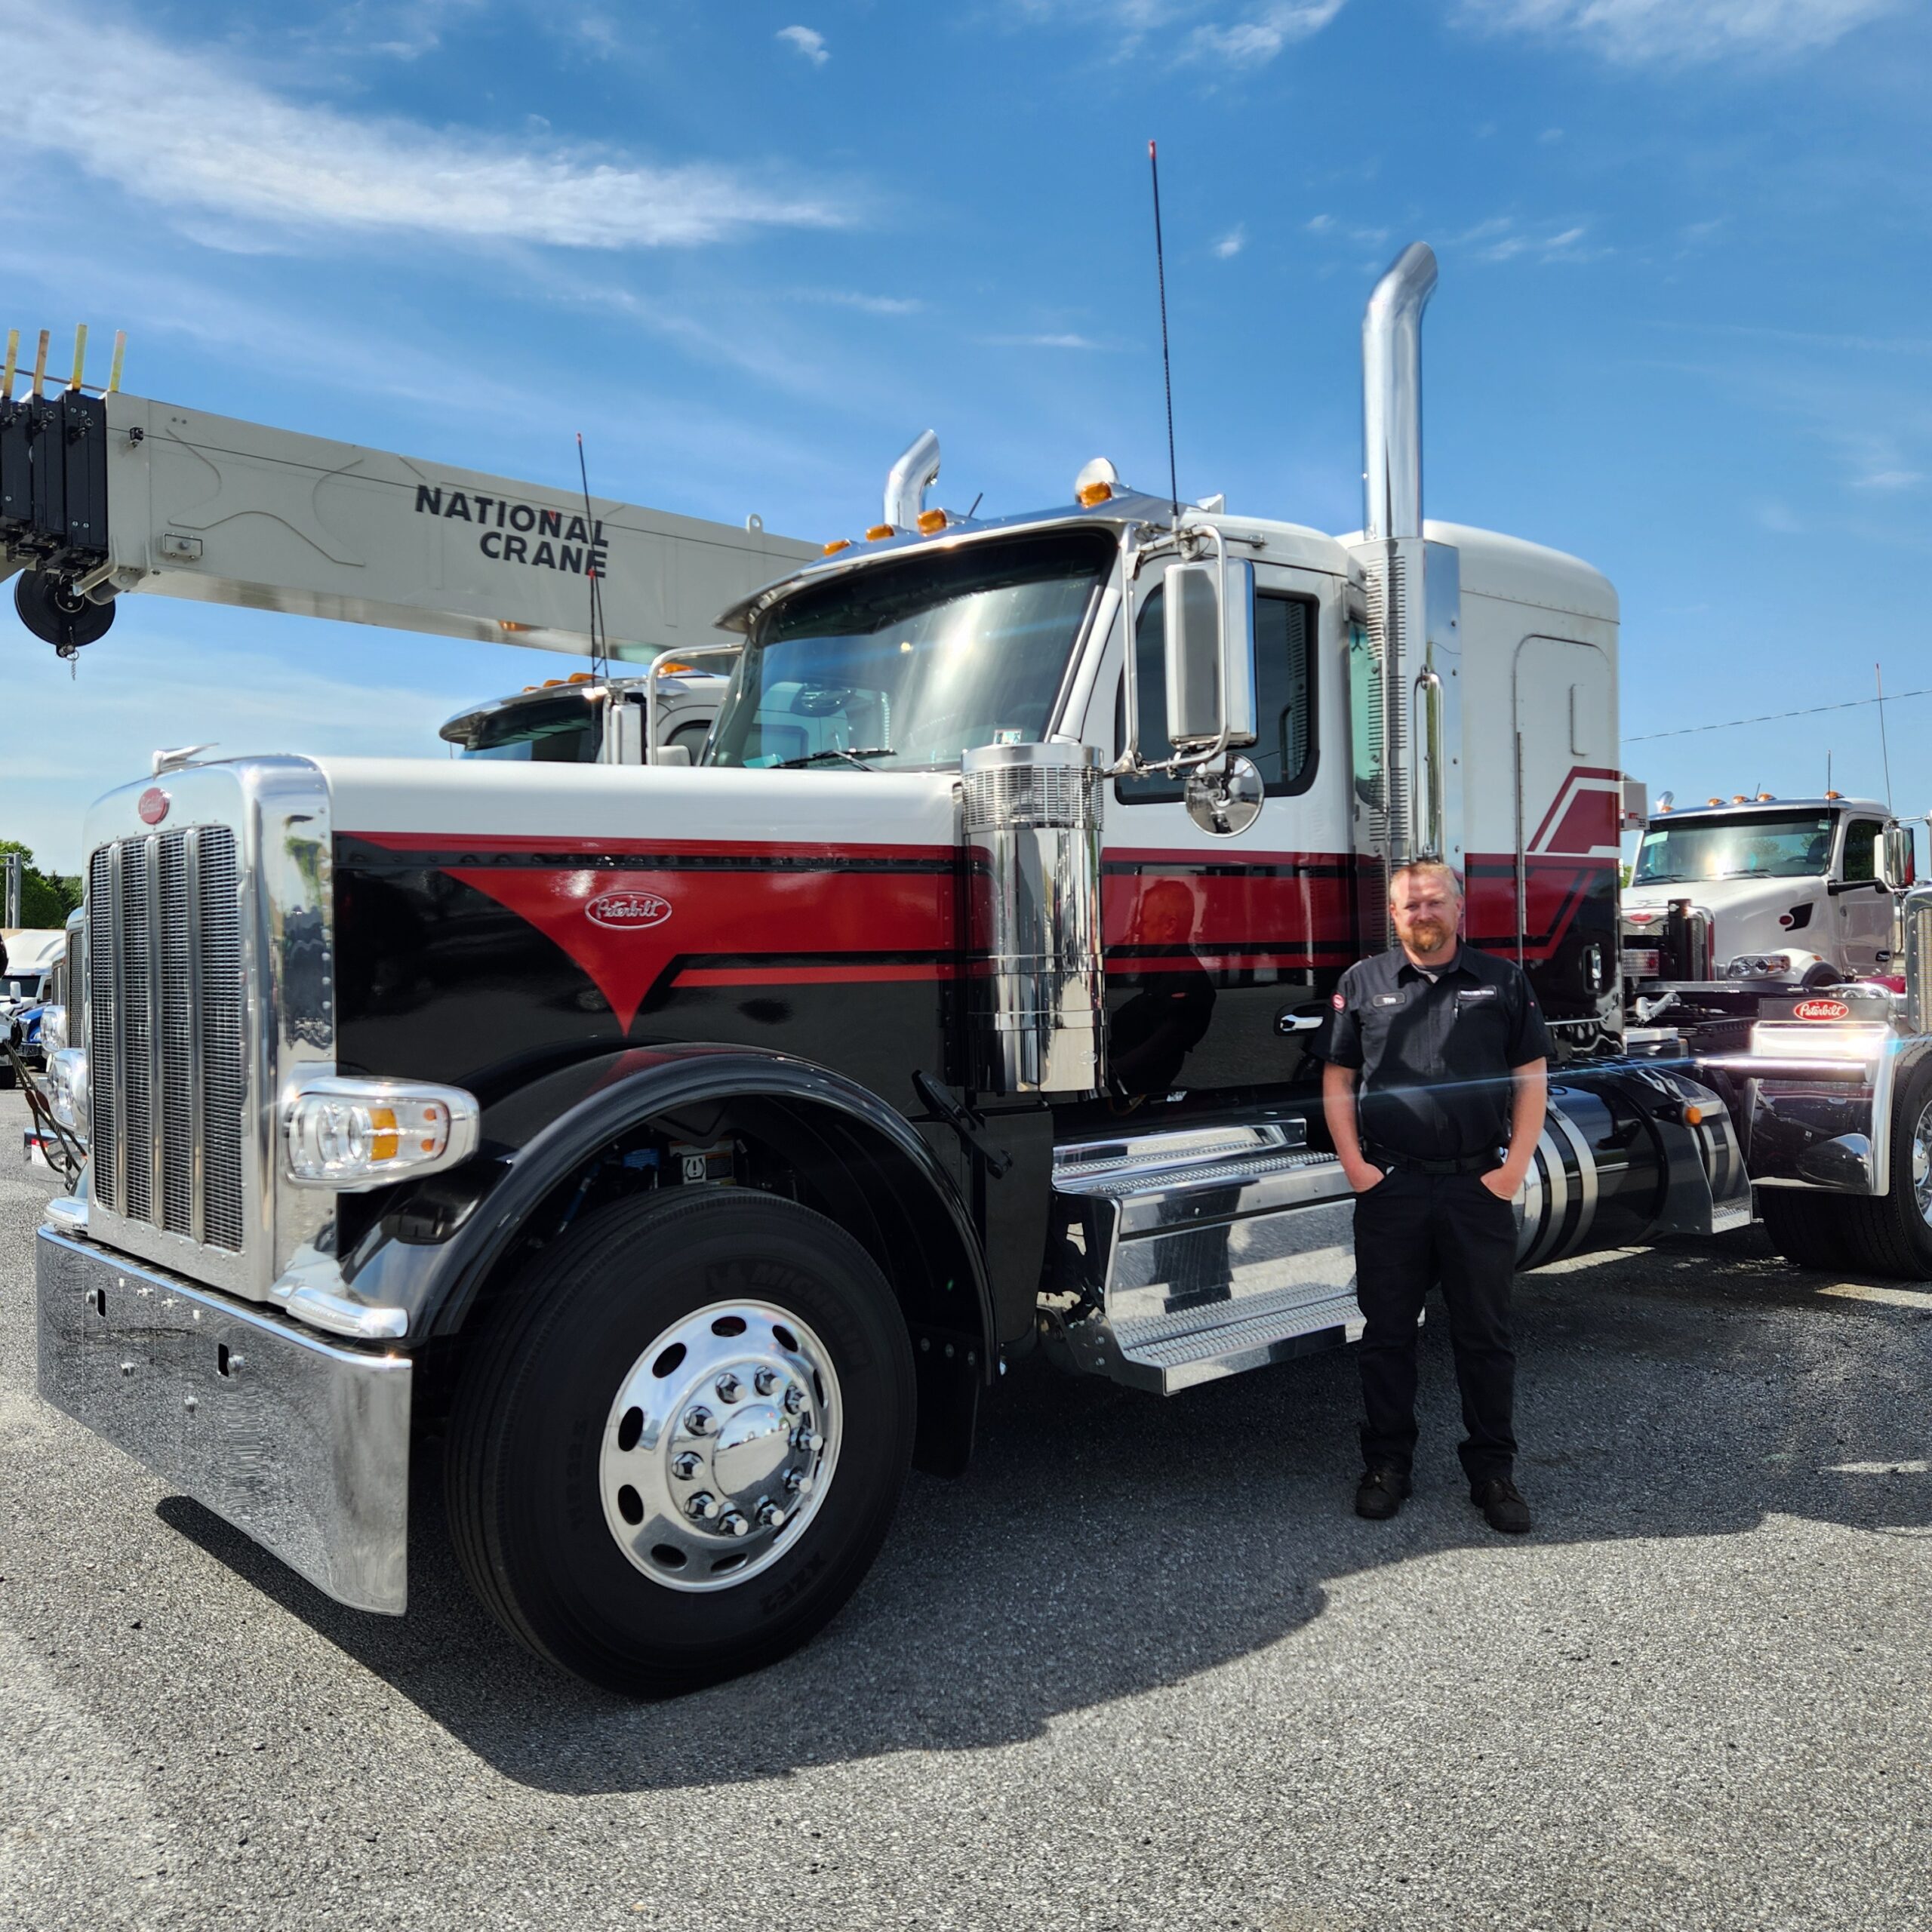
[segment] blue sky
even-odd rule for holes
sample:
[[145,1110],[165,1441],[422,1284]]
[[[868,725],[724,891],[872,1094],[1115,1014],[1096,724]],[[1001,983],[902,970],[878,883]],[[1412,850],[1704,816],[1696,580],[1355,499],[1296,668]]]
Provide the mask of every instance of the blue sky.
[[[818,539],[863,528],[891,456],[929,425],[946,449],[939,500],[1006,512],[1060,500],[1094,453],[1157,488],[1164,468],[1144,140],[1161,139],[1182,491],[1341,531],[1359,521],[1358,316],[1374,277],[1407,239],[1431,241],[1443,266],[1426,335],[1428,508],[1575,551],[1608,573],[1623,597],[1625,762],[1658,790],[1817,789],[1831,749],[1841,789],[1882,784],[1872,710],[1641,743],[1639,734],[1869,694],[1932,685],[1921,589],[1932,546],[1932,171],[1926,125],[1932,34],[1924,8],[1888,0],[971,0],[949,8],[817,0],[609,5],[469,0],[261,5],[0,0],[5,42],[82,54],[84,73],[15,70],[2,324],[130,334],[126,386],[143,394],[532,479],[568,480],[581,428],[601,493]],[[88,798],[143,771],[155,743],[427,754],[438,721],[469,700],[567,668],[555,657],[134,597],[73,676],[4,615],[0,829],[71,868]],[[1891,710],[1893,787],[1901,809],[1932,809],[1931,698]]]

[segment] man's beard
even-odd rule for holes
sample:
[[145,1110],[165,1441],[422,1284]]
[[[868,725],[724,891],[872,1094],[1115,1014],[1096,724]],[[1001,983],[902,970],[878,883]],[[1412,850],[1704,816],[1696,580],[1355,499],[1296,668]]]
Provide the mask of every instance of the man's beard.
[[1451,929],[1446,922],[1433,919],[1417,919],[1410,923],[1407,936],[1410,943],[1417,952],[1429,954],[1439,951],[1447,945],[1451,935]]

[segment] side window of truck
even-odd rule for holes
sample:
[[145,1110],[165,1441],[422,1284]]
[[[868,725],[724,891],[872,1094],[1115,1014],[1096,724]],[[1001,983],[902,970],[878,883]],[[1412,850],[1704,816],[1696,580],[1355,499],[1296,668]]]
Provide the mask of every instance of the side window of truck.
[[[1307,789],[1315,775],[1315,637],[1317,607],[1312,599],[1259,591],[1254,599],[1258,740],[1245,753],[1261,773],[1268,796],[1287,795]],[[1134,631],[1141,752],[1149,760],[1168,755],[1164,650],[1164,590],[1156,588],[1142,606]],[[1177,801],[1184,796],[1185,779],[1155,777],[1118,780],[1116,795],[1124,804]],[[1117,700],[1116,742],[1125,742],[1124,679]]]
[[1854,820],[1847,829],[1844,851],[1843,879],[1847,883],[1874,882],[1878,878],[1877,856],[1878,837],[1883,828],[1878,821]]

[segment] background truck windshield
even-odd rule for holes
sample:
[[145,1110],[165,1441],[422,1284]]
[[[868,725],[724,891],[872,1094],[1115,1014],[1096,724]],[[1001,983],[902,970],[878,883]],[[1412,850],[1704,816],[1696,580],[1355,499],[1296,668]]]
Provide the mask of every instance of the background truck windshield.
[[1073,645],[1118,552],[1112,536],[1098,529],[967,545],[956,552],[930,551],[795,594],[771,611],[755,630],[714,731],[711,764],[760,767],[807,762],[846,766],[845,751],[897,769],[955,763],[965,748],[1002,743],[1037,743],[1042,737]]
[[580,764],[596,762],[600,741],[603,703],[573,691],[551,700],[510,706],[484,718],[474,728],[459,751],[459,757]]
[[1635,885],[1741,878],[1823,876],[1828,869],[1832,823],[1831,814],[1807,813],[1783,816],[1703,819],[1647,831],[1641,841],[1632,882]]

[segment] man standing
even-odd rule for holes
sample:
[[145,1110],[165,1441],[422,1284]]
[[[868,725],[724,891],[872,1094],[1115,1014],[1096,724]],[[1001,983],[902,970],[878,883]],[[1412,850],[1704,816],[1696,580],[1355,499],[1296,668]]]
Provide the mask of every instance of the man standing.
[[1390,880],[1389,905],[1398,947],[1355,964],[1343,975],[1314,1052],[1324,1060],[1324,1113],[1344,1172],[1354,1189],[1357,1296],[1366,1322],[1359,1355],[1365,1414],[1361,1438],[1365,1469],[1355,1501],[1358,1515],[1380,1521],[1395,1516],[1412,1487],[1418,1322],[1426,1292],[1438,1279],[1444,1290],[1466,1435],[1459,1451],[1475,1503],[1497,1531],[1527,1532],[1531,1512],[1513,1481],[1513,1355],[1508,1320],[1517,1235],[1512,1205],[1543,1128],[1548,1035],[1526,977],[1515,963],[1475,951],[1458,940],[1463,897],[1454,872],[1438,861],[1399,868]]

